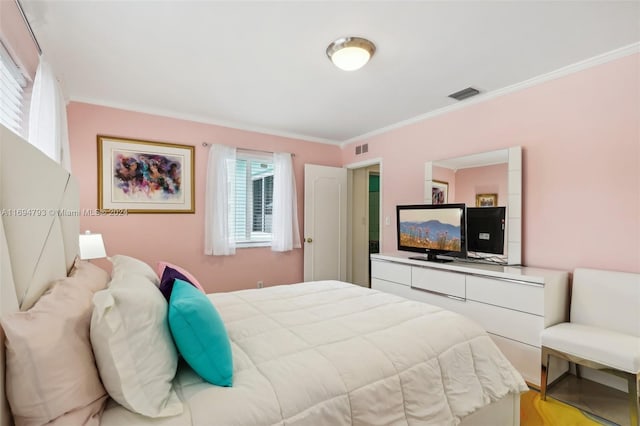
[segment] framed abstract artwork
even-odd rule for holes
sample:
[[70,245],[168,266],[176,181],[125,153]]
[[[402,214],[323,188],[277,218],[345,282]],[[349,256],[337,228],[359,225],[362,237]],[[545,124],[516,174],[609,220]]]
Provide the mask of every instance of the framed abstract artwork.
[[432,185],[432,204],[446,204],[448,199],[448,183],[443,181],[433,180]]
[[195,150],[194,146],[152,141],[139,140],[97,135],[98,159],[98,209],[107,211],[112,210],[127,211],[127,213],[195,213],[195,177],[194,162]]

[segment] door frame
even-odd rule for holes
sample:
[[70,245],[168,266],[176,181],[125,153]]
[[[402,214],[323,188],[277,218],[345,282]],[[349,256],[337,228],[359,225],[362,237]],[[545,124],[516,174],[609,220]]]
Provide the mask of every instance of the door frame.
[[379,244],[381,248],[383,244],[383,229],[384,223],[383,219],[384,213],[383,208],[384,204],[383,181],[383,159],[378,157],[344,165],[343,167],[347,169],[347,191],[348,197],[347,204],[347,248],[347,281],[352,283],[353,273],[353,260],[351,255],[353,244],[353,225],[352,220],[353,206],[352,202],[353,188],[353,170],[362,168],[366,168],[375,165],[379,166],[380,185],[379,206]]

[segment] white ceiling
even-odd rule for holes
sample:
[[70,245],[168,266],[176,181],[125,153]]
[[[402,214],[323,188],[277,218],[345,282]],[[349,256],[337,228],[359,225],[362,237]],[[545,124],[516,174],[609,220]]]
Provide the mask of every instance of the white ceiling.
[[439,160],[433,163],[434,165],[456,171],[461,169],[500,164],[509,162],[509,153],[508,149],[502,149],[500,150],[490,151],[452,158]]
[[[457,103],[446,96],[469,86],[491,92],[640,41],[640,1],[356,1],[160,1],[98,1],[22,0],[23,6],[44,53],[58,75],[69,99],[326,142],[340,143]],[[377,45],[377,51],[369,64],[357,72],[344,72],[333,66],[324,53],[327,46],[337,38],[351,35],[367,37]]]

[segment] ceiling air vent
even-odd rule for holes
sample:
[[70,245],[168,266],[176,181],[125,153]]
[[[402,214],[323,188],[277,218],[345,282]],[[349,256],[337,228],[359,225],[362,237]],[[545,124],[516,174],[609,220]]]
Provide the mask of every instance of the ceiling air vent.
[[447,96],[456,100],[460,101],[467,98],[474,96],[480,93],[480,91],[472,87],[469,87],[449,95]]

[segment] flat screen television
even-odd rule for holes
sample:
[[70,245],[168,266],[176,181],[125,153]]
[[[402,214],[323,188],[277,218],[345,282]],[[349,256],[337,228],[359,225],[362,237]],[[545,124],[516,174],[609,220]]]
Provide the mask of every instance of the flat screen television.
[[466,210],[467,216],[467,251],[472,252],[487,253],[500,255],[504,254],[505,225],[505,219],[506,207],[471,207]]
[[445,262],[454,260],[450,258],[466,258],[465,229],[465,204],[421,204],[417,205],[397,205],[397,250],[414,252],[426,254],[426,256],[415,256],[410,258],[439,262]]

